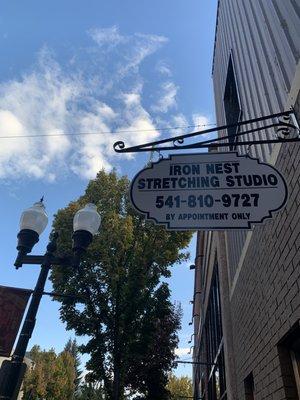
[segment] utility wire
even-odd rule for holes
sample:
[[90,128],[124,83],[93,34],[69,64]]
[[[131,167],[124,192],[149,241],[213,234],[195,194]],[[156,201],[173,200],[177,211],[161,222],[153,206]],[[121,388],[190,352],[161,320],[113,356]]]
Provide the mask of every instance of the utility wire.
[[[193,359],[193,357],[191,356],[189,357],[185,358],[187,357],[183,358],[180,357],[179,360],[184,361],[189,361]],[[179,361],[174,361],[174,363],[178,362]]]
[[195,125],[182,126],[174,127],[169,127],[153,129],[144,129],[128,130],[112,131],[114,132],[109,131],[99,132],[86,132],[62,133],[46,134],[42,133],[40,134],[18,135],[4,136],[0,136],[0,139],[24,138],[50,137],[73,136],[93,135],[106,134],[115,134],[130,133],[147,132],[164,131],[169,130],[186,129],[200,127],[213,126],[217,126],[216,122],[211,124]]
[[194,399],[194,397],[190,396],[183,395],[177,394],[173,394],[172,393],[171,398],[176,400],[176,399],[180,398],[178,399]]

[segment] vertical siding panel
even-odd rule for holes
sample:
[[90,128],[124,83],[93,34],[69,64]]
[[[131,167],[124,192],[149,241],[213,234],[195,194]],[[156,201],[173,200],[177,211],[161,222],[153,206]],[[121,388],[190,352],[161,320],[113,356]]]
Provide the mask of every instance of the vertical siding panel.
[[278,76],[274,68],[274,59],[271,46],[271,43],[269,39],[269,35],[266,32],[265,23],[265,19],[262,10],[258,3],[256,6],[250,2],[249,4],[252,11],[255,19],[255,23],[259,37],[259,42],[262,49],[263,55],[262,60],[266,62],[267,66],[264,65],[265,71],[268,71],[268,74],[264,74],[264,78],[267,80],[268,84],[269,102],[270,112],[275,113],[281,110],[283,106],[283,102],[282,95],[280,91],[280,85],[278,81]]
[[284,34],[288,42],[288,46],[287,46],[290,50],[290,57],[285,61],[289,62],[293,66],[298,63],[300,51],[299,28],[299,16],[296,15],[295,9],[292,4],[292,2],[284,2],[281,0],[272,0],[277,13],[279,15],[280,23],[284,32]]
[[[245,4],[246,13],[244,11],[244,17],[251,32],[249,39],[249,44],[252,48],[253,54],[253,60],[255,67],[255,74],[257,83],[256,86],[256,94],[259,99],[260,111],[261,109],[260,115],[267,115],[272,113],[270,103],[270,91],[272,92],[271,96],[275,96],[272,82],[269,75],[265,76],[263,72],[267,69],[267,64],[265,60],[265,55],[263,51],[258,31],[257,30],[257,17],[253,8],[253,2],[247,2],[248,9]],[[254,146],[257,147],[263,147],[265,162],[269,157],[273,145],[269,144],[264,146]],[[270,139],[271,134],[267,129],[256,136],[260,137],[263,136]],[[266,121],[258,125],[263,126],[267,125]]]
[[[250,109],[248,117],[266,115],[265,113],[263,99],[258,95],[261,91],[262,83],[260,77],[260,73],[258,67],[256,56],[252,40],[253,36],[251,25],[253,26],[253,20],[248,21],[251,17],[251,14],[247,8],[248,6],[245,5],[244,13],[241,8],[241,3],[236,2],[237,8],[237,15],[241,22],[241,24],[244,30],[245,42],[245,49],[247,56],[247,64],[245,68],[249,69],[250,73],[249,74],[251,81],[246,83],[252,87],[252,98],[250,102],[252,109]],[[266,160],[267,156],[264,146],[252,146],[251,149],[252,154],[261,159]],[[258,132],[250,136],[250,140],[256,138],[254,139],[258,140],[262,137],[262,133]],[[257,126],[262,126],[265,124],[261,123]],[[254,128],[254,124],[252,127]]]
[[[272,71],[271,63],[269,57],[263,38],[261,27],[263,24],[263,18],[259,7],[255,7],[252,2],[249,2],[249,11],[252,15],[253,19],[253,44],[256,50],[257,57],[256,62],[258,63],[259,71],[264,91],[260,91],[260,97],[264,99],[266,106],[264,114],[266,115],[280,111],[280,107],[278,101],[276,101],[278,91],[278,87],[272,73],[265,74],[264,71]],[[266,135],[268,139],[273,138],[274,136],[274,129],[266,131]],[[273,145],[270,144],[268,145],[269,155],[273,146]]]
[[[256,116],[260,113],[258,105],[258,99],[256,95],[255,86],[255,76],[253,68],[252,59],[248,43],[248,39],[250,36],[250,32],[243,19],[239,12],[238,2],[235,0],[232,3],[232,14],[236,22],[232,27],[234,26],[237,32],[237,37],[238,39],[237,46],[241,48],[242,63],[236,67],[245,71],[243,80],[239,89],[240,93],[244,93],[244,98],[246,99],[247,107],[244,113],[243,119],[248,119]],[[256,147],[251,149],[256,157],[262,158],[262,152],[260,147]],[[247,140],[252,140],[253,138],[252,133],[251,135],[243,136],[240,141]],[[243,147],[243,153],[248,153],[248,147]],[[244,86],[248,88],[247,92],[243,91]],[[246,128],[254,128],[254,125],[250,125]],[[255,133],[254,137],[257,135]]]
[[261,9],[263,14],[264,19],[265,31],[265,37],[267,44],[266,48],[270,53],[270,58],[272,70],[275,78],[277,82],[278,89],[279,89],[278,93],[278,97],[280,97],[280,108],[282,109],[284,105],[285,101],[287,97],[287,88],[285,85],[284,79],[280,70],[278,58],[280,56],[277,49],[277,46],[275,46],[275,39],[272,27],[273,21],[271,22],[267,15],[270,11],[270,7],[266,10],[265,4],[262,0],[258,0]]
[[268,17],[270,29],[272,31],[272,35],[274,39],[273,45],[277,56],[279,73],[281,74],[284,82],[285,91],[288,93],[290,89],[291,82],[293,74],[292,70],[293,70],[292,66],[294,63],[294,56],[292,51],[289,45],[286,35],[286,31],[284,31],[280,18],[281,16],[278,7],[275,7],[273,1],[269,0]]
[[[216,106],[220,119],[217,120],[219,124],[226,124],[225,110],[224,109],[223,98],[225,87],[227,73],[227,69],[230,51],[232,44],[230,39],[230,35],[228,31],[228,21],[226,17],[225,8],[224,4],[219,9],[220,26],[222,27],[219,37],[221,46],[217,48],[217,58],[219,62],[218,68],[216,72],[219,74],[216,79],[217,79],[218,83],[215,89],[215,99],[219,99],[216,102]],[[221,137],[227,135],[227,131],[220,132]],[[227,148],[222,148],[222,151],[229,149]],[[216,76],[216,73],[213,75]]]
[[[247,64],[242,49],[242,45],[240,39],[238,23],[233,12],[230,2],[228,0],[227,5],[227,21],[230,21],[227,25],[228,29],[228,34],[231,40],[231,47],[229,50],[229,52],[232,48],[233,62],[236,74],[237,87],[239,92],[241,102],[241,106],[243,111],[243,119],[246,119],[248,115],[248,111],[247,111],[250,107],[250,103],[242,88],[249,79],[247,72],[249,72],[243,67]],[[246,145],[238,148],[239,153],[245,154],[247,151]],[[224,77],[224,85],[226,81],[226,74]],[[236,29],[231,29],[234,24]],[[247,134],[247,139],[250,139]],[[223,91],[222,96],[223,100],[223,98]]]
[[[236,72],[236,76],[239,93],[241,97],[241,104],[244,114],[244,119],[252,116],[249,111],[251,104],[251,100],[248,96],[244,95],[241,89],[249,80],[248,71],[241,67],[247,64],[245,54],[241,51],[236,51],[237,49],[241,49],[243,46],[241,42],[241,34],[237,36],[232,28],[233,24],[233,21],[236,21],[235,14],[228,2],[220,9],[222,32],[219,37],[223,37],[223,32],[229,39],[230,44],[226,44],[224,39],[222,42],[223,48],[227,53],[227,58],[226,63],[222,62],[222,72],[221,72],[223,83],[220,88],[221,90],[218,97],[218,108],[222,108],[224,114],[223,98],[226,79],[229,56],[231,49],[233,50],[233,61]],[[235,232],[231,235],[233,242],[233,246],[231,246],[230,256],[231,262],[233,265],[233,271],[237,267],[239,255],[242,249],[244,242],[244,236],[242,232]],[[245,154],[247,150],[246,146],[242,149]],[[225,18],[225,23],[223,18]]]
[[220,39],[222,44],[222,48],[220,52],[220,55],[222,59],[221,61],[220,68],[220,76],[222,76],[222,83],[220,87],[221,93],[220,99],[223,105],[223,97],[226,79],[228,61],[230,52],[230,48],[232,47],[231,40],[230,36],[228,32],[228,21],[226,17],[225,8],[224,6],[222,9],[221,7],[221,21],[223,29],[221,31]]
[[[230,17],[227,16],[228,10],[227,4],[226,6],[225,4],[222,10],[222,15],[225,21],[223,25],[223,46],[224,52],[222,68],[223,70],[221,89],[221,95],[219,99],[219,103],[222,110],[223,118],[222,123],[226,124],[226,120],[224,104],[224,96],[226,81],[229,58],[232,49],[235,45],[234,38],[231,37],[231,33],[229,29],[230,23],[231,25]],[[226,129],[219,133],[222,136],[227,136],[228,133]],[[225,147],[221,150],[229,151],[229,147]],[[227,139],[222,142],[227,143]],[[242,103],[241,106],[242,108]]]
[[275,57],[274,50],[272,46],[272,43],[267,26],[264,12],[258,3],[258,6],[256,12],[258,24],[257,27],[260,37],[261,42],[265,56],[268,66],[269,75],[273,84],[271,87],[273,86],[275,90],[275,97],[271,96],[270,98],[272,103],[272,112],[276,112],[278,109],[282,109],[284,102],[282,91],[281,83],[277,73],[277,69],[275,65]]
[[[294,13],[296,17],[296,19],[295,26],[297,27],[299,26],[300,14],[300,5],[299,0],[291,0],[291,5]],[[297,41],[297,37],[296,35],[296,39]],[[298,33],[298,28],[297,31]],[[298,17],[298,21],[297,19]]]
[[[223,99],[226,80],[229,56],[232,51],[237,83],[244,119],[265,115],[283,110],[295,71],[296,64],[299,60],[300,46],[300,11],[299,0],[220,0],[218,12],[218,22],[214,61],[213,77],[217,118],[218,124],[224,124],[225,118]],[[230,273],[232,278],[238,263],[247,232],[243,231],[229,231],[227,235],[228,239],[228,253]],[[269,155],[272,145],[266,146],[256,146],[254,154],[265,160]],[[268,137],[274,137],[274,129],[263,133]],[[240,151],[246,152],[245,145]],[[226,133],[220,132],[221,137]],[[284,25],[287,20],[289,25]]]

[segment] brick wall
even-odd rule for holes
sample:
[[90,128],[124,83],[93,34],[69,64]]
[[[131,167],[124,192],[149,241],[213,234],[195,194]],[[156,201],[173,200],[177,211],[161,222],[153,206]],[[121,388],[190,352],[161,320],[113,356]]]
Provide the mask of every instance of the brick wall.
[[[255,400],[270,399],[274,400],[297,399],[296,394],[289,388],[289,384],[280,363],[280,356],[277,345],[280,340],[300,318],[300,143],[282,145],[276,165],[285,178],[288,186],[289,197],[286,207],[271,220],[255,228],[236,286],[230,301],[232,320],[234,353],[236,363],[237,399],[245,399],[244,388],[244,380],[252,371],[255,385]],[[298,121],[300,121],[300,94],[295,106]]]

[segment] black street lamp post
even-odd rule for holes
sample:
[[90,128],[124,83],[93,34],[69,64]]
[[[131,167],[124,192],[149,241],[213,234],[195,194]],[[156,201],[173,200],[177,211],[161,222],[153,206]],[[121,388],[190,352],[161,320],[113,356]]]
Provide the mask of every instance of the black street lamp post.
[[36,317],[40,302],[44,291],[45,285],[50,269],[54,265],[63,265],[70,264],[75,267],[78,268],[82,254],[86,251],[88,245],[92,242],[93,236],[99,229],[101,220],[94,204],[88,204],[82,209],[75,214],[73,222],[73,251],[74,255],[72,259],[68,259],[65,257],[56,257],[55,253],[57,249],[57,241],[58,235],[55,231],[51,236],[51,240],[47,246],[47,250],[44,256],[31,256],[27,254],[31,252],[34,245],[39,239],[39,235],[45,230],[48,220],[42,200],[34,205],[34,206],[23,212],[20,222],[20,231],[18,235],[18,254],[15,264],[16,268],[20,268],[23,264],[41,264],[41,268],[40,272],[22,328],[11,360],[7,360],[2,363],[0,374],[0,400],[16,400],[25,373],[26,367],[23,362],[26,352],[28,343],[32,335],[36,321]]

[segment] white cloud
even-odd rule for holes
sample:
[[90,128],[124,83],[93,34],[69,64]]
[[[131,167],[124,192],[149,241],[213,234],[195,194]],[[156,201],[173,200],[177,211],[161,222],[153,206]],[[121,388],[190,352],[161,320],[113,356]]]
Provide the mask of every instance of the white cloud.
[[[158,35],[136,33],[132,35],[121,35],[117,26],[114,26],[110,28],[97,28],[89,30],[88,33],[97,45],[99,50],[93,49],[92,52],[95,57],[99,56],[99,51],[103,52],[100,54],[101,62],[98,66],[101,70],[101,66],[106,68],[103,84],[106,90],[107,90],[113,85],[117,83],[129,74],[137,74],[140,66],[145,59],[155,52],[169,40],[166,37]],[[117,59],[112,64],[110,58],[104,53],[105,51],[115,55]]]
[[192,118],[193,122],[193,126],[194,125],[198,128],[202,129],[206,129],[206,127],[204,127],[210,123],[210,122],[208,117],[200,114],[193,114]]
[[[84,135],[79,138],[79,146],[76,153],[73,156],[71,166],[72,171],[85,178],[90,179],[94,177],[99,170],[103,168],[107,170],[111,170],[112,166],[107,157],[109,155],[110,151],[109,147],[111,143],[109,134],[110,128],[105,122],[107,118],[107,112],[105,112],[103,117],[103,106],[97,107],[97,105],[94,109],[88,112],[83,112],[78,115],[78,129],[82,132],[107,132],[97,135]],[[113,111],[109,113],[109,121],[113,118],[115,113]]]
[[[22,77],[21,79],[0,84],[0,106],[1,124],[0,136],[19,136],[40,134],[55,135],[63,133],[67,125],[69,113],[67,107],[69,102],[76,98],[82,89],[76,79],[70,79],[64,76],[48,51],[44,48],[39,57],[39,62],[34,71]],[[36,178],[48,177],[51,181],[54,175],[48,175],[50,165],[55,164],[56,168],[64,163],[64,157],[71,147],[68,137],[49,137],[45,139],[38,138],[1,139],[1,147],[0,170],[2,176],[18,178],[25,175]]]
[[138,93],[132,92],[134,93],[125,93],[120,97],[124,99],[123,100],[126,106],[129,107],[140,104],[141,98],[140,94]]
[[[118,140],[124,141],[128,147],[154,140],[160,135],[157,132],[150,116],[141,104],[141,96],[137,93],[125,93],[120,96],[123,102],[121,119],[122,123],[117,124],[119,133],[106,133],[110,131],[109,125],[103,122],[103,118],[95,109],[95,113],[89,112],[80,116],[81,131],[89,132],[93,131],[104,132],[100,135],[89,135],[80,137],[80,149],[77,154],[73,157],[72,170],[79,175],[88,179],[93,178],[102,167],[109,171],[112,167],[111,161],[115,155],[113,148],[113,144]],[[112,113],[116,123],[118,121],[118,117],[116,113]],[[128,153],[123,156],[127,158],[132,158],[132,155]]]
[[[169,131],[173,136],[187,133],[192,130],[202,130],[210,122],[207,116],[196,113],[189,119],[181,113],[170,113],[177,108],[176,96],[179,88],[169,79],[158,86],[153,85],[154,97],[144,93],[143,81],[140,69],[143,62],[168,41],[164,36],[138,34],[123,36],[117,27],[90,30],[89,34],[93,40],[91,47],[72,56],[65,66],[57,62],[53,53],[46,48],[41,50],[31,70],[17,79],[0,83],[0,136],[15,136],[15,139],[0,139],[0,178],[17,178],[28,177],[38,179],[47,179],[50,183],[69,173],[74,173],[85,179],[93,178],[101,167],[109,170],[123,159],[133,157],[129,154],[117,155],[113,149],[113,144],[120,140],[124,141],[127,147],[156,140],[159,136],[156,126],[166,127],[198,125],[191,129],[180,128]],[[169,78],[172,74],[166,62],[157,62],[155,71]],[[65,134],[78,132],[98,134],[71,136]],[[26,135],[42,135],[47,137],[25,138],[17,138]]]
[[[132,146],[150,141],[153,141],[157,139],[160,133],[157,131],[149,113],[145,110],[141,103],[141,97],[138,93],[132,92],[134,93],[126,93],[122,96],[125,108],[123,116],[124,120],[124,124],[120,126],[120,131],[126,131],[126,132],[119,134],[121,138],[128,146]],[[126,157],[131,157],[128,153]]]
[[178,88],[173,82],[169,81],[168,82],[164,82],[161,87],[161,93],[160,97],[158,101],[152,108],[153,111],[158,112],[164,113],[168,112],[170,108],[176,107],[177,103],[176,102],[176,97],[178,89]]
[[140,65],[144,60],[145,58],[149,56],[155,52],[163,45],[168,41],[165,37],[157,35],[136,34],[130,39],[134,46],[125,49],[124,56],[124,63],[120,67],[118,71],[119,76],[122,77],[131,72],[136,72]]
[[172,136],[182,135],[183,134],[187,133],[187,132],[186,128],[189,124],[186,118],[183,114],[180,113],[173,116],[171,122],[172,126],[178,129],[172,129]]
[[190,348],[179,348],[175,349],[175,354],[179,357],[181,357],[185,355],[188,355]]
[[[193,131],[200,131],[205,130],[210,128],[212,127],[208,125],[211,123],[210,118],[201,114],[195,114],[192,116],[193,124],[194,125]],[[198,137],[202,140],[207,140],[212,139],[216,137],[216,133],[214,132],[210,133],[207,133],[200,136],[202,137]]]
[[[18,79],[0,83],[0,136],[48,135],[44,137],[9,139],[0,139],[0,178],[11,178],[15,179],[27,177],[39,179],[46,179],[51,182],[68,173],[72,172],[84,178],[93,178],[101,167],[110,170],[122,157],[114,152],[113,143],[119,140],[124,140],[127,146],[138,144],[156,139],[159,135],[155,128],[152,116],[148,112],[142,102],[143,88],[139,67],[144,60],[160,48],[168,40],[162,36],[137,34],[130,36],[122,36],[117,27],[103,29],[95,29],[89,32],[96,43],[83,54],[73,56],[66,66],[59,64],[49,49],[45,48],[41,50],[36,63],[29,72],[25,73]],[[100,134],[76,136],[62,135],[75,132],[94,133]],[[117,134],[110,133],[117,130],[122,131],[144,130],[141,132],[125,132]]]
[[100,46],[106,45],[113,46],[121,43],[125,40],[124,36],[120,35],[119,30],[117,26],[111,26],[113,27],[105,28],[97,28],[89,30],[89,33],[93,40]]
[[172,72],[170,68],[165,61],[159,61],[156,66],[156,69],[159,73],[168,77],[170,77],[172,76]]

